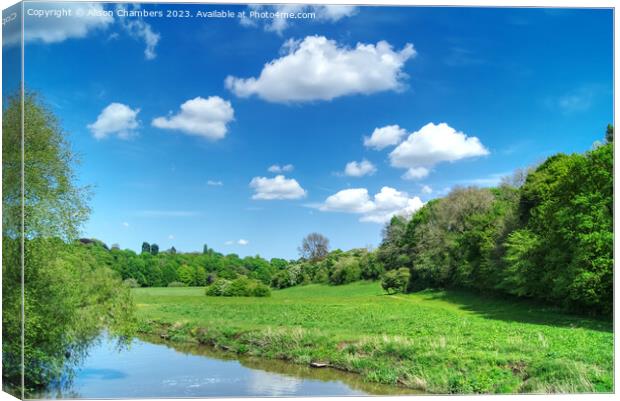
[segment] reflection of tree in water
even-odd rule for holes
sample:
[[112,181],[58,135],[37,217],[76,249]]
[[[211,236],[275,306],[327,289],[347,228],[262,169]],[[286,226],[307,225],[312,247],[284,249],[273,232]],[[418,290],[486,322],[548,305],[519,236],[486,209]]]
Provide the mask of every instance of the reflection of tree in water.
[[105,331],[98,336],[87,343],[83,343],[78,345],[73,344],[65,355],[66,359],[62,368],[61,374],[56,378],[50,381],[48,385],[43,389],[25,391],[25,396],[29,398],[54,398],[58,399],[67,398],[81,398],[80,394],[74,389],[74,380],[81,371],[85,362],[90,355],[90,351],[97,348],[102,344],[107,344],[115,352],[119,353],[130,349],[132,341],[132,337],[122,336],[114,336]]
[[[276,381],[272,377],[266,386],[272,385],[269,392],[281,391],[283,396],[290,394],[294,391],[293,387],[301,383],[300,379],[318,380],[323,382],[340,381],[352,389],[375,395],[406,395],[421,394],[421,392],[407,388],[376,383],[367,382],[358,374],[338,370],[331,368],[312,368],[308,366],[290,363],[281,360],[242,356],[229,352],[218,350],[210,346],[188,343],[175,343],[163,340],[157,336],[141,336],[142,341],[164,345],[184,354],[204,356],[221,360],[236,360],[243,366],[255,370],[265,372],[265,376],[272,372],[285,377]],[[262,389],[267,389],[263,385]]]

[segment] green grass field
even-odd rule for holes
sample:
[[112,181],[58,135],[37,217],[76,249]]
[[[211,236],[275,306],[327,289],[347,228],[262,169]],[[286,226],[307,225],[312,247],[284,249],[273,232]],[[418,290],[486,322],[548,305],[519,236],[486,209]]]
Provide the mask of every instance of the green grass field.
[[294,363],[326,362],[336,368],[359,373],[368,381],[400,385],[434,393],[613,392],[613,335],[611,323],[563,314],[534,304],[482,297],[466,293],[445,291],[429,291],[413,294],[385,296],[378,283],[359,282],[344,286],[309,285],[274,291],[270,298],[225,298],[204,296],[204,288],[146,288],[134,290],[142,331],[164,335],[172,341],[191,341],[214,345],[233,352],[287,360]]

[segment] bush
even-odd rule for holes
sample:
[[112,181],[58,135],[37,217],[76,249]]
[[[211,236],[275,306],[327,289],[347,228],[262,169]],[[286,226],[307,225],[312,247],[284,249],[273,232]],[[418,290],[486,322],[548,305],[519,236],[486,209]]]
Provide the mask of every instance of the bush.
[[131,288],[136,288],[140,287],[140,286],[137,280],[133,278],[128,278],[123,281],[123,284]]
[[168,287],[185,287],[188,286],[184,283],[176,281],[175,281],[168,283]]
[[385,273],[381,282],[382,287],[388,294],[397,293],[402,293],[406,292],[408,285],[410,277],[410,272],[408,268],[400,268],[397,270],[392,270]]
[[230,284],[231,283],[229,280],[222,278],[217,278],[211,285],[207,286],[206,291],[206,296],[228,296]]
[[205,294],[208,296],[227,296],[262,297],[266,297],[271,295],[269,287],[257,280],[252,279],[242,276],[232,281],[221,278],[217,279],[210,285],[206,289]]
[[357,258],[351,257],[345,257],[347,258],[342,258],[335,263],[332,273],[329,279],[330,283],[334,285],[338,285],[345,284],[360,280],[361,275],[361,271],[359,263]]

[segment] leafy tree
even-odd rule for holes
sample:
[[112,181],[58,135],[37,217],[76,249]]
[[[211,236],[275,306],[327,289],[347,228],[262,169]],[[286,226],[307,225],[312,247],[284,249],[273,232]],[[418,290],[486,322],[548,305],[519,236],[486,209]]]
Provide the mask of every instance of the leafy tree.
[[312,261],[318,261],[326,257],[329,251],[329,240],[324,236],[318,233],[311,233],[306,236],[302,241],[302,243],[298,250],[302,258]]
[[350,283],[359,280],[361,276],[361,271],[359,263],[358,258],[350,257],[346,257],[344,258],[340,258],[335,264],[329,279],[330,284],[338,285]]
[[[128,288],[122,285],[117,273],[100,264],[83,245],[73,243],[89,213],[88,203],[89,189],[77,186],[74,168],[78,162],[57,119],[35,93],[26,93],[23,102],[19,96],[9,97],[7,106],[3,111],[3,314],[3,379],[6,386],[21,387],[21,357],[25,363],[24,379],[26,390],[42,387],[66,373],[85,355],[85,351],[102,328],[107,326],[111,333],[131,334],[133,322],[132,314],[133,308]],[[24,282],[24,308],[27,320],[21,321],[21,287],[22,273]],[[24,348],[21,347],[21,327],[24,323]],[[26,192],[21,192],[22,166]],[[24,254],[23,273],[19,257],[23,249]],[[21,150],[23,117],[23,161]],[[22,206],[24,222],[22,227]]]
[[150,253],[155,256],[159,253],[159,246],[156,244],[151,244],[150,247]]
[[409,269],[405,268],[401,268],[393,270],[387,271],[383,276],[381,283],[383,289],[389,294],[398,293],[402,293],[406,292],[408,285],[410,277],[410,273]]
[[151,251],[151,247],[149,243],[147,242],[143,242],[142,245],[142,253],[150,253]]

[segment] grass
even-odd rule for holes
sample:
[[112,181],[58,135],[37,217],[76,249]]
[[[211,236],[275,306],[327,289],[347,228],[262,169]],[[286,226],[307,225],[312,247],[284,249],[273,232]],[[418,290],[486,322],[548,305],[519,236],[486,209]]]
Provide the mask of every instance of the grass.
[[325,362],[338,369],[359,373],[366,381],[401,385],[432,393],[613,392],[613,334],[612,323],[563,314],[555,310],[527,303],[488,298],[462,292],[428,291],[412,294],[384,295],[377,283],[359,282],[344,286],[309,285],[274,291],[271,298],[225,298],[205,296],[203,288],[153,288],[135,289],[134,293],[143,332],[160,334],[173,341],[190,341],[213,345],[236,353],[288,360],[293,363]]

